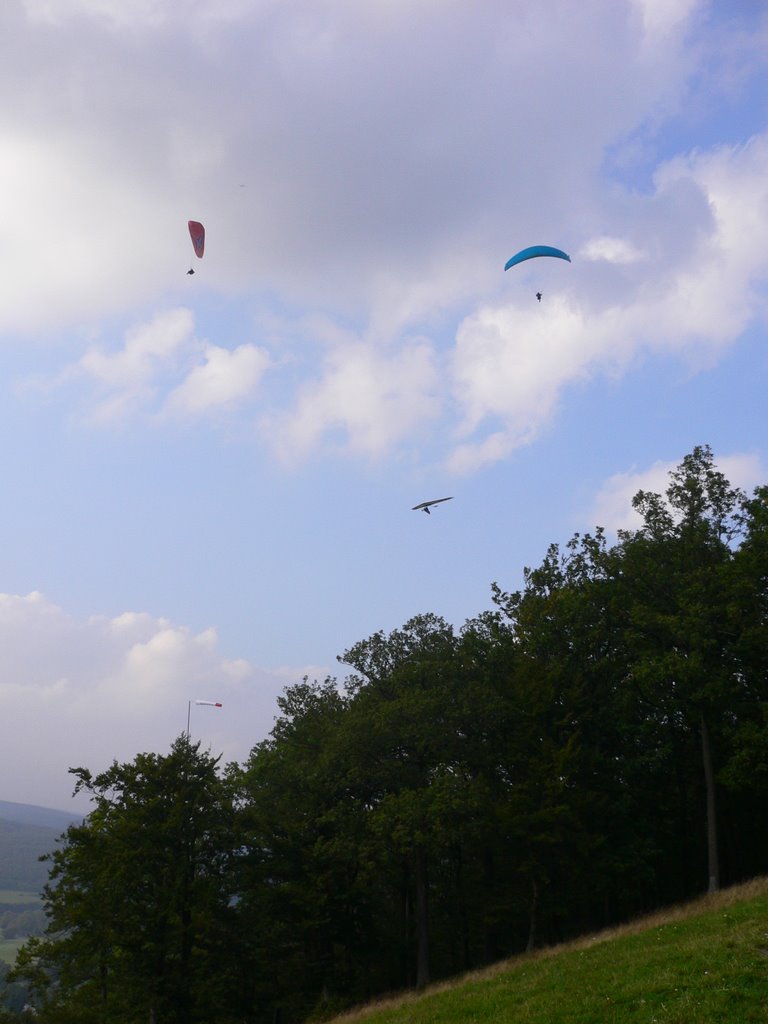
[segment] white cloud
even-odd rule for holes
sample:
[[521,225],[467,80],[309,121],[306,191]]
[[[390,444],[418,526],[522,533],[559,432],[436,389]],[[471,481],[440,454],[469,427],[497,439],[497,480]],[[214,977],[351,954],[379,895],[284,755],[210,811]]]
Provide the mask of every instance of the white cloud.
[[243,344],[231,350],[198,339],[195,334],[194,316],[188,308],[178,308],[157,313],[150,321],[135,325],[127,330],[121,347],[113,351],[101,345],[91,345],[78,362],[65,368],[53,383],[53,387],[85,382],[89,393],[85,399],[90,419],[96,422],[107,422],[139,414],[167,413],[179,416],[200,416],[220,410],[230,410],[253,394],[271,362],[266,350],[251,344]]
[[[283,451],[305,452],[339,431],[348,450],[377,454],[408,441],[438,410],[437,392],[455,397],[461,422],[451,464],[464,469],[503,457],[547,426],[569,381],[602,372],[621,372],[638,353],[654,347],[713,350],[736,337],[758,309],[752,282],[765,273],[765,258],[755,241],[731,241],[765,234],[765,138],[758,136],[750,147],[696,152],[660,166],[651,195],[605,180],[606,154],[620,146],[655,154],[655,130],[683,108],[711,55],[709,6],[701,0],[555,0],[549,5],[511,5],[497,1],[361,5],[339,0],[281,5],[270,0],[135,0],[27,0],[0,10],[0,33],[13,43],[0,74],[0,142],[9,158],[0,162],[0,333],[88,324],[133,308],[178,305],[180,288],[205,302],[213,294],[234,307],[244,295],[261,309],[317,310],[363,339],[364,351],[334,349],[317,381],[300,332],[285,339],[294,357],[295,396],[278,395],[288,413],[276,415]],[[94,415],[108,420],[140,409],[200,415],[234,407],[263,385],[267,353],[247,343],[231,351],[188,336],[171,353],[91,348],[79,367],[101,389]],[[578,254],[568,277],[546,279],[541,310],[530,310],[529,267],[514,277],[500,273],[511,250],[541,239]],[[192,281],[183,274],[192,256],[185,226],[189,216],[205,221],[210,236],[206,256]],[[449,319],[461,318],[452,373],[446,377],[436,356]],[[716,66],[723,80],[732,75],[735,55]],[[740,49],[744,64],[757,65],[761,55]],[[716,25],[718,42],[735,32],[724,22]],[[390,366],[401,375],[398,399]],[[408,340],[432,332],[430,343]]]
[[302,386],[294,410],[271,425],[273,441],[280,452],[288,459],[306,453],[314,446],[340,432],[339,447],[374,457],[381,455],[438,414],[437,379],[433,350],[427,342],[415,338],[408,347],[396,352],[378,351],[373,345],[363,342],[339,343],[332,346],[326,357],[321,379]]
[[182,308],[159,313],[150,322],[137,325],[126,331],[123,347],[112,353],[94,345],[87,350],[77,365],[64,372],[62,379],[66,380],[78,373],[96,385],[96,403],[93,415],[96,420],[106,421],[134,413],[154,402],[159,388],[169,374],[179,374],[182,357],[197,346],[194,336],[194,319],[190,311]]
[[99,616],[80,621],[36,591],[27,595],[0,594],[0,642],[4,651],[0,679],[0,698],[3,708],[4,799],[66,808],[73,785],[66,769],[80,764],[99,771],[114,760],[129,760],[143,750],[166,752],[174,739],[185,729],[189,700],[210,699],[223,702],[222,711],[192,707],[191,733],[216,754],[224,752],[224,760],[240,760],[270,731],[277,708],[275,700],[287,683],[300,681],[305,669],[266,671],[239,659],[228,659],[220,650],[216,631],[211,628],[195,633],[185,627],[145,613],[127,612],[111,618]]
[[[610,279],[574,264],[570,281],[560,272],[538,305],[532,301],[533,284],[527,286],[524,296],[507,305],[484,305],[461,323],[457,335],[453,372],[455,391],[464,415],[463,439],[450,458],[454,469],[462,471],[502,457],[516,447],[531,441],[552,417],[566,385],[597,373],[621,373],[634,357],[650,351],[679,351],[700,362],[738,338],[750,322],[765,313],[765,300],[758,284],[768,275],[768,252],[762,242],[768,232],[768,133],[740,147],[726,147],[670,161],[658,170],[655,196],[627,201],[634,217],[637,238],[624,241],[624,251],[653,251],[653,260],[617,267]],[[490,420],[491,438],[471,436],[486,430]],[[537,282],[548,270],[528,271]],[[591,252],[610,251],[604,241]]]
[[657,38],[662,35],[683,27],[690,18],[694,11],[703,7],[702,0],[632,0],[633,5],[640,13],[645,31],[651,38]]
[[242,19],[253,7],[253,0],[145,0],[131,0],[130,4],[118,0],[21,0],[30,22],[53,26],[62,25],[71,20],[92,21],[114,32],[159,29],[175,19],[189,23],[196,27],[222,21]]
[[194,367],[183,382],[169,394],[165,407],[170,411],[193,415],[235,405],[247,398],[254,392],[270,363],[270,357],[265,350],[250,344],[241,345],[231,351],[211,344],[205,346],[202,364]]
[[[639,59],[644,32],[634,3],[604,0],[511,6],[498,0],[406,4],[303,0],[291,5],[243,0],[25,0],[21,19],[14,3],[0,9],[0,29],[8,46],[0,80],[3,108],[0,204],[2,279],[0,329],[38,329],[124,311],[186,284],[180,277],[187,256],[186,220],[198,216],[209,228],[211,240],[204,281],[229,295],[264,287],[293,303],[385,317],[389,306],[416,319],[455,305],[458,295],[489,280],[515,238],[562,228],[573,238],[573,212],[609,146],[638,127],[651,109],[674,110],[690,66],[676,32],[662,61],[651,51]],[[644,20],[657,24],[665,5],[646,0]],[[667,0],[677,13],[665,16],[662,28],[680,22],[688,5]]]
[[646,255],[633,244],[625,239],[606,236],[601,236],[589,240],[582,247],[579,253],[579,258],[592,261],[605,261],[610,263],[625,264],[633,263],[647,259]]
[[[486,418],[504,421],[504,432],[493,432],[492,439],[465,443],[458,448],[452,459],[452,467],[458,471],[502,457],[512,449],[531,440],[551,415],[561,387],[584,370],[590,359],[582,314],[563,297],[548,297],[546,305],[529,305],[529,309],[502,307],[481,309],[475,316],[464,321],[458,332],[454,370],[457,393],[465,415],[464,433],[474,433]],[[574,335],[579,335],[580,345],[574,345]]]
[[[67,132],[53,123],[45,134],[36,135],[29,125],[9,126],[7,118],[0,127],[0,212],[2,227],[0,270],[4,286],[0,295],[0,332],[53,327],[73,319],[90,320],[131,302],[151,288],[153,280],[164,273],[172,252],[166,242],[174,233],[173,210],[143,190],[143,184],[99,145],[98,140],[74,126]],[[186,255],[179,254],[179,273]]]
[[[642,524],[642,518],[632,507],[632,499],[641,490],[664,495],[670,483],[669,474],[679,466],[678,461],[657,461],[645,470],[633,470],[611,476],[602,486],[595,499],[589,518],[590,523],[614,532],[620,529],[638,529]],[[739,487],[749,493],[768,478],[768,470],[763,465],[759,456],[748,452],[715,458],[716,467],[728,479],[732,486]]]
[[123,348],[112,355],[97,348],[90,348],[79,361],[81,369],[100,383],[117,390],[135,391],[143,389],[156,376],[156,368],[174,359],[181,347],[188,343],[194,327],[193,315],[186,309],[178,309],[159,314],[149,323],[139,325],[127,331]]
[[72,18],[80,17],[101,20],[116,30],[139,26],[144,27],[159,25],[163,19],[163,9],[166,5],[166,0],[131,0],[131,4],[123,3],[118,0],[22,0],[24,8],[30,20],[48,25],[56,25]]
[[[326,351],[320,377],[299,376],[294,406],[269,418],[267,432],[283,457],[305,456],[320,441],[337,441],[346,450],[376,456],[399,446],[448,409],[438,396],[452,389],[460,418],[449,466],[460,473],[506,457],[515,448],[531,442],[551,422],[565,387],[596,374],[622,373],[646,352],[677,351],[697,363],[708,362],[765,310],[758,284],[768,272],[768,255],[760,242],[768,227],[768,133],[744,144],[676,158],[658,168],[653,195],[626,195],[621,207],[622,234],[592,236],[573,264],[541,260],[504,278],[513,300],[505,304],[482,304],[460,324],[448,377],[431,341],[420,338],[392,341],[409,317],[399,312],[389,324],[383,313],[361,338],[323,318],[304,318],[300,342],[305,348],[322,342]],[[265,349],[247,343],[231,350],[195,339],[192,312],[181,308],[158,314],[150,323],[133,328],[118,351],[93,346],[79,361],[79,371],[97,385],[95,416],[104,420],[144,409],[191,416],[232,409],[256,392],[272,360]],[[545,293],[541,303],[534,302],[531,293],[540,286]]]

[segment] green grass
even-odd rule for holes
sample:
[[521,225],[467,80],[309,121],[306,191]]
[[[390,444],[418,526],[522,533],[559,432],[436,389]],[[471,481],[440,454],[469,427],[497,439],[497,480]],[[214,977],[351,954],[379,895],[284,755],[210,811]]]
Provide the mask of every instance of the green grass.
[[[35,892],[26,892],[14,890],[0,890],[0,905],[7,907],[34,904],[40,905],[41,901],[40,894]],[[26,941],[26,937],[22,937],[5,940],[0,932],[0,960],[10,965],[14,962],[18,949]]]
[[751,1024],[768,1021],[768,879],[760,879],[614,930],[545,951],[516,958],[451,983],[368,1006],[338,1019],[346,1024],[460,1024],[544,1024]]

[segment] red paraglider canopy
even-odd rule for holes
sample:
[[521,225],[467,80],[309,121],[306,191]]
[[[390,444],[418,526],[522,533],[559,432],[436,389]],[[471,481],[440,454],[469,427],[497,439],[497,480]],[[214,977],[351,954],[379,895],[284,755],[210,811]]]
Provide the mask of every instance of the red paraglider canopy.
[[205,227],[199,222],[191,220],[188,223],[189,232],[196,255],[201,259],[204,253],[205,237]]

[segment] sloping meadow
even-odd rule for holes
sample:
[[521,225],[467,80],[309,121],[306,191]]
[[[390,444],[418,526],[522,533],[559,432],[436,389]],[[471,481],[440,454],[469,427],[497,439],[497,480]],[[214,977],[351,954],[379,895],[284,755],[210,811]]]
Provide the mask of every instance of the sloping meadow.
[[501,963],[489,969],[425,991],[376,1003],[337,1019],[337,1024],[480,1024],[484,1022],[521,1022],[528,1024],[746,1024],[768,1021],[768,878],[762,878],[605,932]]

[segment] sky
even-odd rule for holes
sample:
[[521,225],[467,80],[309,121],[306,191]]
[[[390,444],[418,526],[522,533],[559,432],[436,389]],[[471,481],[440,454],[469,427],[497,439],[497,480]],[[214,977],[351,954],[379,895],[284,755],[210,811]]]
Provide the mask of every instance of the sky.
[[[147,750],[163,754],[184,730],[224,761],[243,761],[272,728],[283,687],[348,671],[336,658],[360,640],[430,611],[457,626],[492,607],[491,584],[515,590],[553,542],[564,544],[576,532],[633,527],[631,496],[640,488],[664,491],[669,473],[696,445],[710,444],[719,468],[747,492],[768,481],[768,337],[768,1],[746,0],[293,0],[4,0],[0,8],[0,466],[0,799],[79,811],[68,767],[101,769]],[[503,271],[514,252],[533,244],[557,245],[572,260],[537,259]],[[187,228],[190,218],[206,225],[206,254],[195,257]],[[420,501],[451,495],[429,517],[411,508]]]

